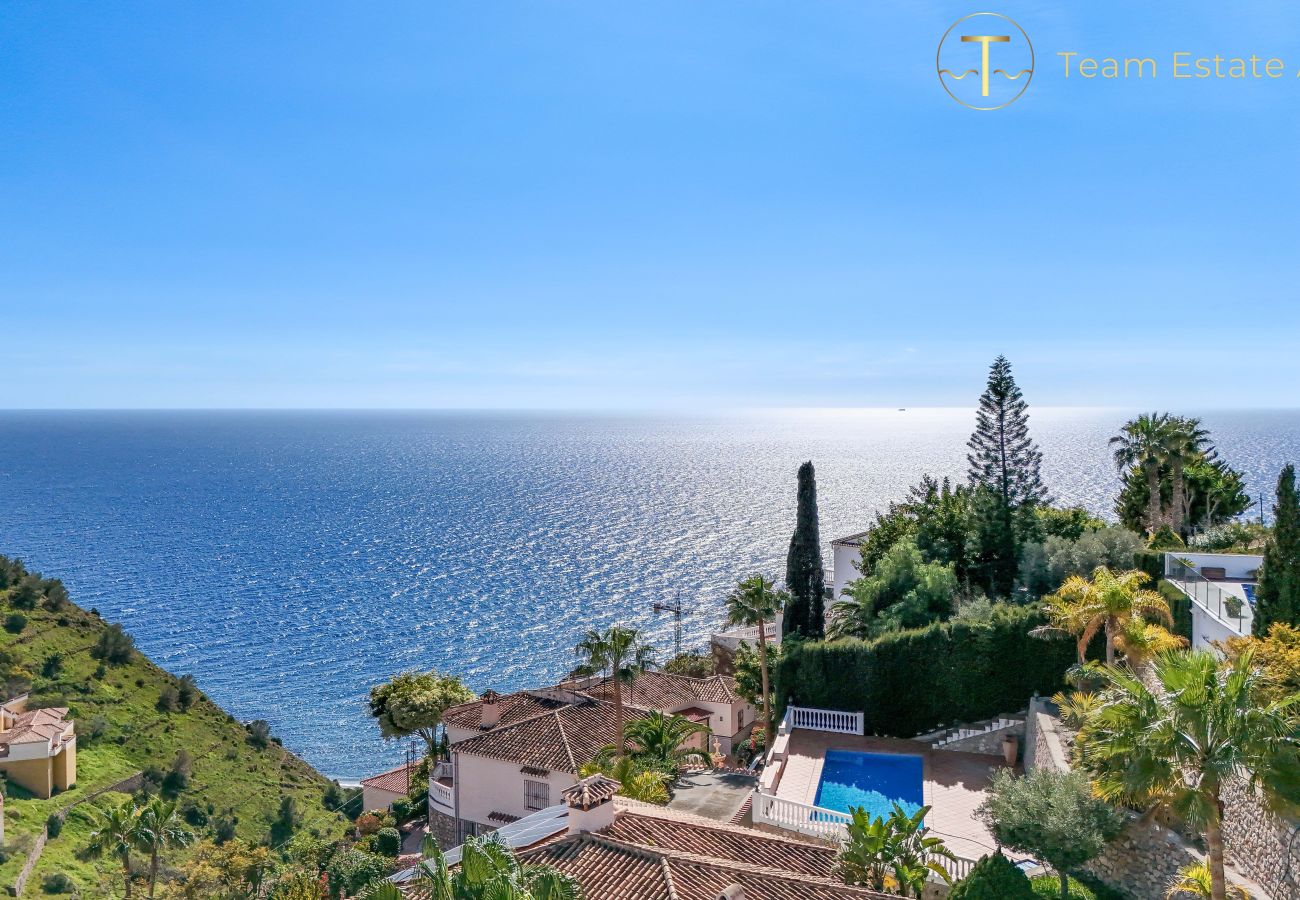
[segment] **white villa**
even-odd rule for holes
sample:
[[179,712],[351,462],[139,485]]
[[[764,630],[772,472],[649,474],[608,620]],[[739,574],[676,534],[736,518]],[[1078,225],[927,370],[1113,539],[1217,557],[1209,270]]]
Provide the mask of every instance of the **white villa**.
[[[431,775],[428,804],[430,829],[443,845],[452,845],[465,837],[492,831],[555,804],[562,793],[579,781],[579,771],[617,738],[611,683],[598,678],[502,696],[491,690],[475,701],[450,708],[443,719],[450,745],[450,761],[438,763]],[[680,714],[709,728],[710,749],[726,755],[752,728],[757,711],[736,694],[734,680],[728,677],[693,678],[651,671],[639,675],[630,687],[623,687],[625,716],[629,722],[651,710]]]
[[1212,643],[1251,634],[1253,619],[1254,593],[1263,557],[1258,555],[1181,552],[1167,552],[1165,556],[1165,578],[1191,600],[1192,618],[1192,648],[1214,648]]

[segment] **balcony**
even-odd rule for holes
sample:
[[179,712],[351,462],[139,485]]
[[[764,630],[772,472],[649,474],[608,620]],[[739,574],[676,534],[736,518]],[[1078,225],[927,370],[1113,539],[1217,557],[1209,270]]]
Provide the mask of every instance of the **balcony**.
[[1200,648],[1228,638],[1249,635],[1252,631],[1254,592],[1258,571],[1263,561],[1261,556],[1228,554],[1165,553],[1165,578],[1191,600],[1193,617],[1193,646]]
[[453,774],[453,768],[450,762],[443,761],[435,764],[430,772],[429,791],[429,800],[431,808],[450,816],[455,816],[455,804]]

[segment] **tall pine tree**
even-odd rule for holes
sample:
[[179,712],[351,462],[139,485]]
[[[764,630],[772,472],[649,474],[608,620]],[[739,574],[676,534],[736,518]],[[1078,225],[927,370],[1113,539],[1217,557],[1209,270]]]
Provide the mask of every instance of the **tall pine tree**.
[[1008,596],[1015,584],[1020,548],[1034,528],[1033,508],[1048,501],[1047,492],[1041,478],[1041,451],[1029,435],[1027,405],[1014,379],[1009,361],[1000,355],[991,366],[986,389],[980,399],[975,430],[968,443],[969,482],[977,491],[978,532],[983,586],[994,596]]
[[1283,469],[1278,480],[1275,506],[1273,531],[1265,549],[1264,560],[1255,594],[1256,600],[1252,630],[1255,636],[1264,637],[1273,623],[1278,622],[1300,627],[1300,496],[1297,492],[1294,465],[1288,464]]
[[821,553],[814,467],[811,461],[801,465],[798,471],[798,485],[796,526],[790,542],[787,558],[786,587],[792,597],[786,605],[783,622],[783,634],[796,633],[809,638],[820,638],[824,632],[824,572]]

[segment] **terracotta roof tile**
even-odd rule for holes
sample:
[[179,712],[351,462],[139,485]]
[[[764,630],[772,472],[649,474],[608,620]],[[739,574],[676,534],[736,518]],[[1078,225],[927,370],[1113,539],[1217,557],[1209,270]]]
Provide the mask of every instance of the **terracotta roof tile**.
[[[524,692],[501,696],[489,691],[484,696],[495,695],[500,706],[500,719],[491,731],[534,717],[540,713],[559,708],[565,705],[562,701],[546,699]],[[443,716],[443,723],[465,729],[479,729],[481,725],[483,698],[449,708]]]
[[587,810],[608,800],[615,796],[622,786],[619,782],[602,774],[596,774],[580,780],[576,785],[563,791],[561,795],[569,806]]
[[[695,678],[654,671],[647,671],[638,676],[629,687],[623,686],[624,700],[632,704],[653,709],[665,710],[671,707],[703,701],[728,704],[743,702],[736,692],[734,679],[729,676],[716,675],[706,678]],[[613,699],[613,679],[608,679],[587,691],[590,695],[604,699]]]
[[47,742],[58,739],[66,730],[69,724],[65,719],[69,708],[61,707],[51,707],[28,711],[18,715],[9,729],[0,733],[0,744],[33,743]]
[[393,769],[362,780],[361,785],[400,794],[408,793],[410,786],[409,771],[406,764]]
[[[580,767],[593,761],[601,749],[616,741],[615,713],[612,704],[588,699],[571,704],[567,704],[505,727],[498,727],[484,734],[453,745],[453,752],[498,759],[557,772],[576,774]],[[625,717],[629,722],[644,714],[641,710],[626,708]]]

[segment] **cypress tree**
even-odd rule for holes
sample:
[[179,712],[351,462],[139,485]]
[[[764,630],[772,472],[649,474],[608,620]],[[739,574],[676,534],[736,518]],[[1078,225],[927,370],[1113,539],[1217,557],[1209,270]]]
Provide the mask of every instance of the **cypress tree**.
[[1278,622],[1300,627],[1300,496],[1297,492],[1294,465],[1288,464],[1282,469],[1277,486],[1273,531],[1266,547],[1258,585],[1255,592],[1256,600],[1252,630],[1255,636],[1264,637],[1273,623]]
[[1000,355],[991,366],[986,388],[980,398],[975,430],[968,442],[969,484],[977,490],[976,531],[980,546],[979,555],[980,583],[993,596],[1009,596],[1017,575],[1020,546],[1032,535],[1035,526],[1033,511],[1035,506],[1048,502],[1047,492],[1041,478],[1041,451],[1029,435],[1027,405],[1013,377],[1009,360]]
[[797,633],[809,638],[820,638],[824,632],[824,573],[820,543],[814,467],[810,460],[802,464],[798,471],[797,515],[796,526],[789,545],[785,580],[791,599],[786,606],[783,623],[783,634]]

